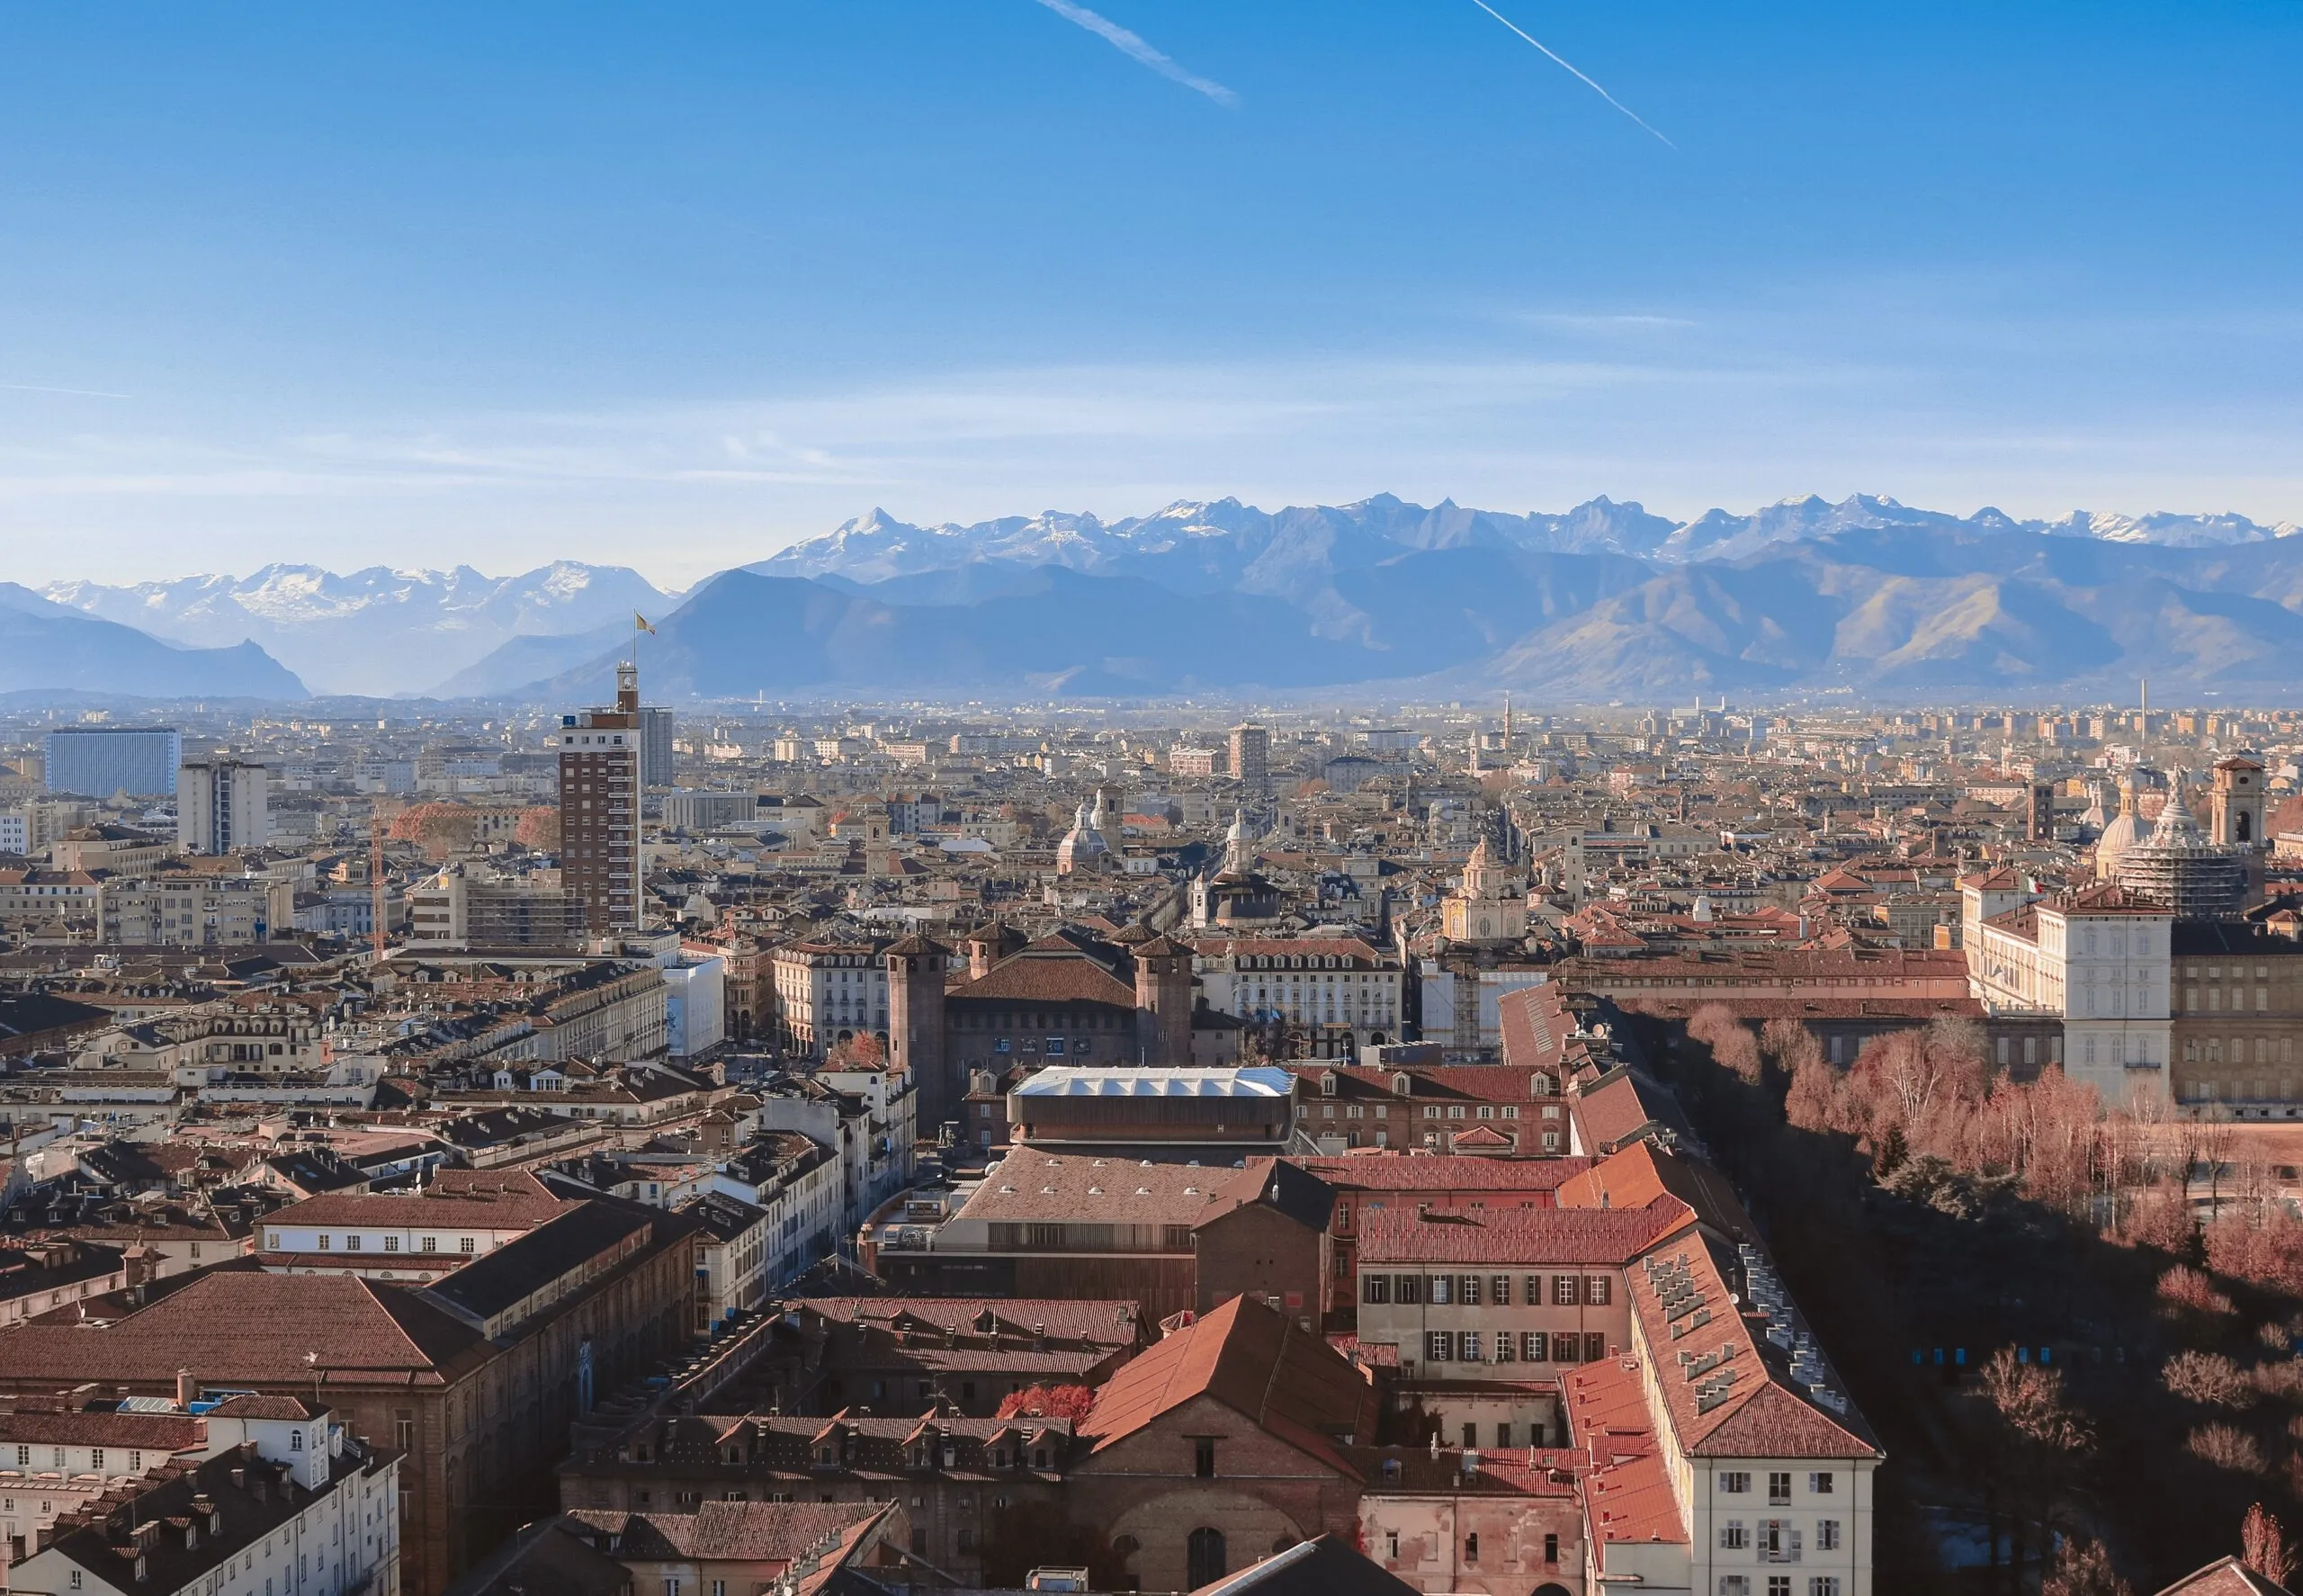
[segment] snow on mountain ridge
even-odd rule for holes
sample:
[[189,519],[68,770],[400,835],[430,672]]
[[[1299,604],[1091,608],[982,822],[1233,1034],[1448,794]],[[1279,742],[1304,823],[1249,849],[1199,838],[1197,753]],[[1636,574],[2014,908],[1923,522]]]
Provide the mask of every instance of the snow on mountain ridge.
[[628,569],[562,560],[514,576],[493,578],[466,564],[444,570],[374,566],[343,574],[313,565],[273,562],[241,577],[209,573],[116,587],[85,580],[49,584],[42,596],[77,611],[134,626],[170,642],[212,649],[255,640],[318,692],[390,693],[419,690],[485,656],[514,636],[581,633],[637,609],[660,613],[669,596]]

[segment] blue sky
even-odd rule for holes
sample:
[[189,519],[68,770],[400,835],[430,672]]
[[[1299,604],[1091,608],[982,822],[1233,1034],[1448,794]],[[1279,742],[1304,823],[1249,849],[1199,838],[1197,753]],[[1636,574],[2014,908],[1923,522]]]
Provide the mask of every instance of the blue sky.
[[130,579],[282,560],[524,568],[556,557],[627,561],[674,583],[765,553],[877,504],[915,521],[1078,507],[1116,517],[1183,497],[1338,502],[1381,490],[1512,509],[1559,508],[1601,492],[1670,514],[1863,489],[1947,508],[2225,510],[2303,521],[2302,7],[2263,5],[1493,3],[1671,140],[1667,147],[1467,0],[1099,0],[1094,10],[1176,64],[1165,76],[1040,0],[465,6],[0,6],[0,578]]

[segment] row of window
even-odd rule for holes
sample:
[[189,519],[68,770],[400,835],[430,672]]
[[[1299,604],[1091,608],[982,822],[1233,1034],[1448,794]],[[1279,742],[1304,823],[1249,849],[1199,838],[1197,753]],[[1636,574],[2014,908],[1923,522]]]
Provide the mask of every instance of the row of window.
[[[1777,1519],[1761,1520],[1749,1526],[1741,1519],[1725,1520],[1718,1529],[1718,1546],[1725,1550],[1752,1550],[1762,1562],[1799,1562],[1803,1549],[1803,1529],[1787,1520]],[[1828,1519],[1815,1522],[1815,1547],[1818,1551],[1836,1551],[1842,1547],[1842,1526],[1840,1520]]]
[[[2185,1037],[2182,1060],[2187,1063],[2241,1063],[2248,1062],[2247,1038],[2236,1036],[2229,1038],[2227,1052],[2225,1039],[2218,1037]],[[2263,1064],[2272,1063],[2272,1038],[2259,1036],[2254,1039],[2254,1063]],[[2284,1065],[2295,1063],[2293,1037],[2284,1036],[2277,1038],[2277,1063]]]
[[[364,1250],[363,1236],[354,1233],[345,1235],[343,1251],[356,1253]],[[419,1238],[418,1251],[428,1253],[440,1251],[438,1237],[427,1235]],[[400,1251],[400,1237],[388,1234],[382,1238],[381,1250],[386,1252]],[[317,1235],[316,1251],[333,1251],[333,1236],[328,1233],[321,1233]],[[459,1251],[468,1254],[476,1252],[475,1237],[465,1236],[460,1239]],[[274,1251],[281,1250],[281,1233],[267,1233],[266,1249]]]
[[[1412,1275],[1364,1274],[1362,1297],[1364,1303],[1475,1306],[1483,1305],[1508,1306],[1513,1304],[1514,1277],[1510,1274]],[[1549,1303],[1556,1306],[1606,1306],[1611,1302],[1612,1280],[1609,1274],[1550,1274]],[[1523,1277],[1519,1303],[1528,1307],[1545,1305],[1546,1276],[1530,1272]]]
[[[33,1467],[34,1447],[19,1443],[14,1448],[14,1464],[19,1469]],[[55,1447],[50,1449],[50,1459],[48,1466],[57,1469],[67,1468],[67,1448]],[[105,1467],[105,1448],[94,1448],[89,1450],[89,1469],[100,1471]],[[141,1450],[130,1450],[127,1453],[129,1472],[140,1474],[143,1466]],[[12,1499],[5,1511],[13,1511]]]
[[1426,1362],[1528,1362],[1586,1363],[1600,1360],[1608,1355],[1605,1334],[1599,1331],[1493,1331],[1491,1340],[1481,1331],[1427,1331],[1425,1349]]
[[[1790,1503],[1794,1475],[1791,1471],[1770,1471],[1766,1476],[1769,1505],[1784,1505]],[[1750,1471],[1722,1471],[1716,1475],[1717,1488],[1722,1494],[1736,1495],[1752,1493],[1753,1476]],[[1807,1476],[1809,1493],[1815,1495],[1835,1494],[1835,1475],[1830,1471],[1811,1471]]]
[[[1806,1596],[1842,1596],[1842,1583],[1837,1575],[1817,1575],[1809,1577],[1806,1583]],[[1742,1574],[1720,1575],[1717,1596],[1752,1596],[1752,1589],[1751,1578]],[[1793,1575],[1771,1575],[1766,1577],[1765,1596],[1795,1596]]]

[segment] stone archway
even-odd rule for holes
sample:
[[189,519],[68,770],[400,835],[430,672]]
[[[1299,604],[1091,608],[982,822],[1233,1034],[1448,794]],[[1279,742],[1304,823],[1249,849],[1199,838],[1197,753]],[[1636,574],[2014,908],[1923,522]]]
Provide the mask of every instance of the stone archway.
[[1227,1538],[1222,1530],[1210,1525],[1193,1529],[1187,1538],[1187,1588],[1195,1590],[1219,1581],[1230,1571]]
[[[1124,1512],[1106,1529],[1112,1545],[1132,1538],[1137,1547],[1128,1565],[1144,1591],[1187,1591],[1212,1581],[1191,1579],[1196,1536],[1205,1529],[1221,1537],[1221,1550],[1229,1568],[1246,1566],[1283,1537],[1298,1541],[1319,1532],[1296,1522],[1289,1514],[1244,1490],[1222,1490],[1214,1482],[1196,1483],[1145,1498]],[[1203,1560],[1214,1552],[1216,1544],[1203,1538],[1196,1543]]]

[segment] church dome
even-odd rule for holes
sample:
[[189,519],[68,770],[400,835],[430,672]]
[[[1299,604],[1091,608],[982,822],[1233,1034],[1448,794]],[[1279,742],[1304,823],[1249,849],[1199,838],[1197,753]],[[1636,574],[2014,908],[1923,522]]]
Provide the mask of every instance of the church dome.
[[2111,880],[2120,859],[2148,835],[2137,812],[2136,785],[2131,775],[2122,781],[2118,814],[2105,827],[2096,845],[2095,865],[2098,879]]
[[1092,823],[1088,806],[1083,802],[1077,808],[1074,826],[1060,841],[1057,850],[1058,874],[1067,874],[1097,868],[1109,850],[1107,842],[1098,829]]

